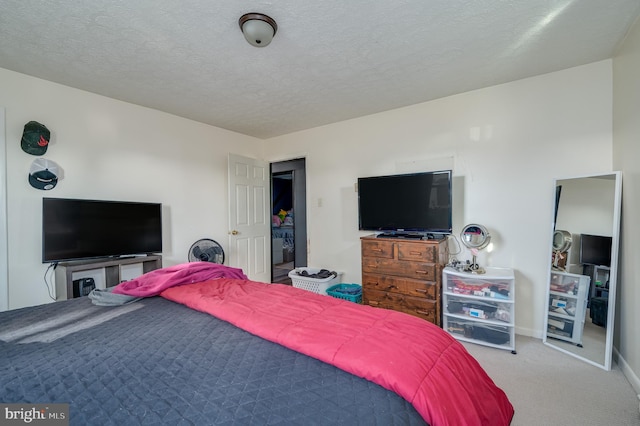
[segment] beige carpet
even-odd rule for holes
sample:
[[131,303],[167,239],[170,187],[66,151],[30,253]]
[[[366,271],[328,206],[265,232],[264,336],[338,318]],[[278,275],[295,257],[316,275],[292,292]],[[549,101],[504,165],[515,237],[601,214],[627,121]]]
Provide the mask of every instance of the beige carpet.
[[608,372],[581,361],[543,344],[541,340],[517,335],[516,342],[516,356],[509,351],[468,343],[463,343],[466,348],[480,363],[498,386],[505,391],[515,409],[515,414],[512,426],[548,425],[577,426],[599,425],[611,426],[640,425],[639,401],[632,387],[616,365]]

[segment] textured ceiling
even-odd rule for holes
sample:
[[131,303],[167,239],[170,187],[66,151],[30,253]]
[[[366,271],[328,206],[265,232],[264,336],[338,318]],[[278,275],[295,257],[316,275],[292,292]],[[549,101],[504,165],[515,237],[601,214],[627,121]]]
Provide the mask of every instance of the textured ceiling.
[[[319,1],[289,0],[269,1],[207,0],[93,0],[58,2],[29,0],[1,0],[0,5],[0,67],[261,138],[267,138],[583,64],[612,57],[640,12],[640,0],[329,0]],[[264,12],[277,21],[279,30],[270,46],[255,49],[244,40],[238,25],[239,16],[247,12]]]

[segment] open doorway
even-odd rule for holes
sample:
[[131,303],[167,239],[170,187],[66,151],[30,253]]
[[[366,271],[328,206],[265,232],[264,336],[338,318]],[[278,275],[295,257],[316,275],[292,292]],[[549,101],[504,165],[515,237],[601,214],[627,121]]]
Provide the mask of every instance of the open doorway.
[[272,221],[271,243],[272,251],[272,282],[277,283],[292,284],[288,275],[290,271],[299,266],[307,266],[307,253],[306,242],[307,238],[306,221],[306,187],[305,158],[271,163],[271,199]]

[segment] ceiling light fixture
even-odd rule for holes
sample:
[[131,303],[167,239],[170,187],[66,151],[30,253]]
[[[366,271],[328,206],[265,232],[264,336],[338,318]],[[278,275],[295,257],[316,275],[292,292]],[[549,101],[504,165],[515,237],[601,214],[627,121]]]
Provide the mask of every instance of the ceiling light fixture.
[[239,21],[239,25],[247,41],[252,45],[256,47],[264,47],[270,44],[271,41],[277,30],[277,23],[270,17],[260,13],[247,13],[240,17]]

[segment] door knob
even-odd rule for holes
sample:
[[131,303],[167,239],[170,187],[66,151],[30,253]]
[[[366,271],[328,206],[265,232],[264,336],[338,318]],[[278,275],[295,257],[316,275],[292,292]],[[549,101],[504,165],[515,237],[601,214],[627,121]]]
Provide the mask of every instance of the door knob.
[[228,233],[231,235],[237,235],[240,233],[236,230],[233,230]]

